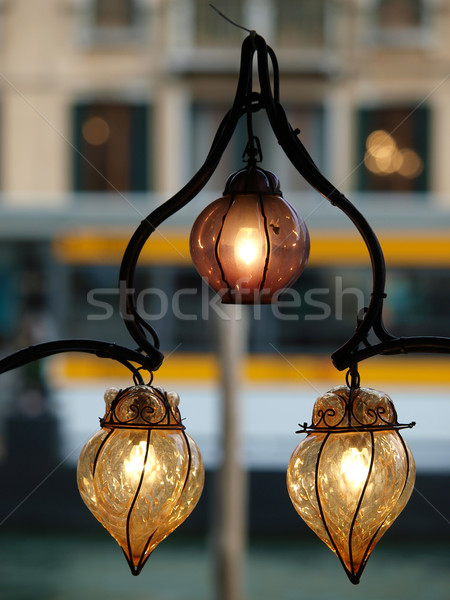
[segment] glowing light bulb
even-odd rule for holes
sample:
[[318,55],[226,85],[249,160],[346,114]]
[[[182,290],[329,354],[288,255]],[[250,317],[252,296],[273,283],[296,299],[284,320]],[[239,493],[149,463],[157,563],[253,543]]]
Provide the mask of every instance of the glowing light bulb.
[[249,266],[262,258],[262,246],[260,233],[256,228],[243,227],[239,231],[236,237],[235,246],[236,262],[240,261]]
[[143,465],[145,457],[147,443],[141,442],[138,444],[133,446],[132,450],[131,450],[129,459],[124,460],[125,471],[127,475],[134,475],[142,470]]
[[342,485],[347,486],[355,490],[359,489],[364,485],[368,472],[370,459],[368,449],[364,447],[361,451],[354,447],[353,447],[345,451],[342,455],[340,470],[342,481],[341,479]]
[[139,481],[144,468],[146,475],[146,479],[151,483],[155,478],[156,472],[160,470],[160,466],[155,457],[155,449],[145,441],[142,441],[137,444],[135,444],[131,450],[129,457],[124,459],[123,464],[126,477],[134,484]]
[[220,296],[223,303],[240,303],[244,304],[269,303],[278,299],[278,293],[292,285],[307,264],[310,246],[309,236],[305,223],[290,204],[282,197],[278,180],[274,174],[256,167],[248,167],[231,175],[226,185],[224,195],[206,207],[197,218],[192,228],[190,238],[190,249],[192,260],[199,273]]

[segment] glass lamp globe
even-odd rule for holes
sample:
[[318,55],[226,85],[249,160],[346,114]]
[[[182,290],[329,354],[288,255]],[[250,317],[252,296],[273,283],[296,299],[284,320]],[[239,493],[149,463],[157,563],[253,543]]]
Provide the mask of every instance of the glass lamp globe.
[[310,243],[308,231],[305,224],[292,205],[282,197],[278,178],[272,173],[255,166],[250,166],[231,175],[227,182],[223,196],[206,207],[196,219],[190,234],[190,251],[193,262],[199,273],[221,297],[223,303],[270,303],[276,293],[290,286],[302,272],[309,257]]
[[296,510],[306,523],[339,558],[351,582],[357,584],[373,548],[407,504],[414,486],[415,476],[415,463],[409,448],[397,429],[414,425],[399,425],[393,403],[387,395],[376,390],[361,388],[352,391],[347,387],[341,386],[332,389],[317,400],[314,407],[312,426],[302,428],[310,433],[295,449],[290,460],[287,473],[287,484],[290,497]]
[[185,433],[178,407],[178,395],[155,387],[140,385],[120,391],[113,387],[105,392],[106,413],[101,422],[102,429],[89,440],[80,454],[77,473],[79,491],[83,500],[92,513],[116,540],[122,548],[133,575],[138,575],[155,547],[188,517],[198,502],[203,488],[204,478],[204,469],[201,455],[195,442]]

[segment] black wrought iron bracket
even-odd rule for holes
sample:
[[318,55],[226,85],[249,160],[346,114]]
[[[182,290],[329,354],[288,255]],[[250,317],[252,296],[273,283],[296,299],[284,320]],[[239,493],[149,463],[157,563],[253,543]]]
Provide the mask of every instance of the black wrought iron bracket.
[[[122,364],[132,372],[135,383],[140,384],[144,383],[140,370],[152,371],[153,363],[149,357],[141,353],[113,343],[105,342],[96,340],[74,339],[54,341],[33,345],[12,354],[0,361],[0,374],[4,373],[43,358],[61,353],[72,352],[78,352],[92,354],[100,358],[107,358],[112,359]],[[137,363],[140,367],[135,367],[133,363]]]
[[[261,36],[252,31],[245,39],[242,45],[239,77],[233,105],[220,124],[205,162],[189,182],[171,198],[153,211],[139,226],[128,243],[121,263],[119,279],[120,306],[125,308],[121,316],[131,336],[138,346],[136,351],[113,344],[91,340],[66,340],[37,345],[18,352],[0,361],[0,374],[43,357],[62,352],[81,351],[116,360],[129,368],[137,382],[143,382],[138,370],[143,369],[153,372],[161,366],[164,359],[156,330],[139,315],[136,306],[135,273],[141,251],[149,238],[159,225],[189,203],[204,187],[214,172],[242,116],[247,115],[249,138],[253,135],[251,127],[251,114],[260,110],[265,110],[276,138],[290,161],[307,182],[332,204],[344,212],[356,227],[364,241],[369,254],[373,274],[371,299],[359,319],[356,329],[348,340],[331,356],[334,366],[339,370],[343,370],[373,356],[407,353],[450,353],[450,338],[433,336],[398,337],[388,332],[383,323],[382,310],[385,297],[385,262],[379,240],[365,218],[347,198],[322,175],[299,138],[299,130],[292,128],[280,102],[279,71],[276,55]],[[252,91],[254,54],[257,58],[257,67],[260,91]],[[376,338],[375,344],[368,341],[369,333]]]
[[[358,230],[367,247],[373,271],[373,287],[370,302],[354,333],[347,342],[332,354],[332,362],[338,370],[343,370],[365,359],[380,354],[418,353],[422,352],[450,353],[450,338],[433,336],[427,337],[397,337],[387,331],[382,320],[383,301],[385,297],[385,261],[378,238],[365,218],[347,198],[323,176],[298,137],[299,131],[292,128],[280,102],[279,83],[279,71],[276,55],[261,36],[252,31],[242,44],[239,79],[233,106],[220,125],[205,163],[187,185],[173,197],[149,215],[141,224],[129,244],[124,256],[120,273],[123,289],[132,290],[135,269],[141,249],[153,231],[166,219],[190,202],[206,184],[213,173],[242,115],[264,109],[278,142],[291,162],[304,179],[333,205],[342,210],[350,219]],[[143,321],[136,312],[134,294],[130,291],[125,302],[127,319],[126,324],[130,333],[144,351],[152,351],[153,347],[146,338]],[[252,91],[252,66],[255,52],[257,56],[257,62],[260,92]],[[367,340],[370,333],[374,333],[378,342],[372,345]],[[269,58],[273,69],[273,84],[270,77]]]

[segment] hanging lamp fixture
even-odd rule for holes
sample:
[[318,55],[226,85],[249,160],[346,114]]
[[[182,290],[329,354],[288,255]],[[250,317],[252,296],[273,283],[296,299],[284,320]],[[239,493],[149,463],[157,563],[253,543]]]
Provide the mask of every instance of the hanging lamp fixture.
[[289,462],[287,473],[287,483],[289,495],[296,510],[306,523],[339,558],[351,582],[357,584],[373,548],[407,504],[413,490],[415,478],[415,464],[411,451],[400,435],[399,429],[415,426],[413,422],[407,425],[399,424],[394,406],[390,398],[381,392],[353,385],[336,387],[318,398],[314,406],[312,424],[308,427],[306,422],[298,433],[308,433],[307,437],[295,449]]
[[[120,266],[119,291],[123,322],[138,347],[131,349],[104,341],[71,339],[37,344],[0,360],[0,374],[60,352],[83,352],[118,361],[130,370],[135,385],[122,391],[114,389],[106,392],[106,413],[101,422],[102,429],[86,445],[81,454],[78,469],[78,485],[85,504],[121,545],[133,574],[138,574],[154,548],[190,514],[199,498],[203,485],[203,464],[197,446],[185,432],[179,412],[177,395],[152,386],[153,376],[164,360],[156,330],[137,312],[134,277],[142,248],[158,226],[197,196],[213,174],[242,116],[247,118],[248,140],[245,152],[247,167],[229,177],[224,196],[202,211],[192,228],[190,244],[193,263],[225,303],[273,302],[281,290],[293,283],[308,262],[309,237],[305,224],[281,194],[277,177],[257,166],[262,154],[252,128],[252,114],[264,110],[279,144],[295,168],[313,188],[348,216],[366,243],[373,271],[373,290],[367,307],[359,315],[355,332],[331,357],[338,371],[349,369],[347,386],[335,388],[317,400],[311,425],[301,427],[308,435],[293,453],[288,470],[288,490],[297,512],[340,559],[352,583],[357,583],[373,547],[405,506],[414,485],[414,459],[398,431],[405,426],[398,424],[394,407],[387,395],[360,386],[357,364],[373,356],[423,352],[450,353],[450,337],[397,337],[386,330],[381,316],[385,294],[385,262],[378,238],[362,214],[321,174],[299,138],[299,131],[290,125],[280,100],[277,57],[261,36],[252,30],[243,42],[238,83],[233,105],[222,121],[204,164],[182,189],[143,220],[129,241]],[[260,92],[253,92],[253,60],[256,53]],[[141,372],[150,372],[150,381],[146,385]]]
[[133,575],[138,575],[155,547],[188,517],[200,498],[204,481],[204,469],[201,454],[193,439],[185,433],[178,406],[179,398],[177,394],[147,385],[138,385],[121,391],[115,388],[108,389],[105,394],[106,413],[101,422],[102,429],[89,440],[81,451],[77,471],[79,491],[83,500],[91,512],[118,542],[124,553]]
[[308,231],[304,222],[293,207],[282,196],[278,179],[274,174],[258,167],[251,165],[230,176],[225,187],[224,196],[207,206],[197,218],[192,228],[190,238],[190,248],[192,260],[199,273],[220,296],[223,303],[253,304],[258,303],[266,304],[271,302],[297,279],[306,265],[309,255],[310,244]]

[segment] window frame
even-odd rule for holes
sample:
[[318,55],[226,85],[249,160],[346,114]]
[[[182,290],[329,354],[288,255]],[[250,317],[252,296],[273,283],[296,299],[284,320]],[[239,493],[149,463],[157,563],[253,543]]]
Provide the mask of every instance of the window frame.
[[[154,129],[153,106],[147,102],[130,102],[119,99],[101,101],[93,99],[75,101],[72,106],[72,125],[73,133],[72,138],[74,142],[75,149],[72,162],[72,189],[78,193],[99,193],[130,192],[145,193],[153,189],[155,184],[151,158],[153,151],[154,140],[151,133]],[[124,149],[124,155],[127,159],[130,172],[130,184],[129,189],[121,189],[107,185],[104,189],[94,189],[86,186],[83,180],[83,168],[93,168],[90,163],[101,172],[101,168],[97,167],[89,158],[89,153],[85,149],[86,144],[82,134],[82,124],[90,108],[101,107],[116,106],[131,108],[130,120],[131,124],[131,131],[130,138],[136,135],[137,143],[133,143],[131,138],[129,148]]]
[[[359,106],[356,113],[357,129],[357,141],[356,146],[357,158],[356,162],[361,166],[357,169],[356,182],[356,187],[359,192],[389,194],[397,193],[420,194],[425,197],[430,190],[431,176],[430,151],[431,119],[431,110],[428,105],[411,102],[398,103],[394,102],[374,105],[363,105]],[[408,119],[414,119],[416,123],[411,134],[415,142],[412,148],[416,153],[420,149],[419,155],[422,160],[424,167],[420,175],[414,179],[415,183],[410,189],[400,189],[387,186],[385,189],[369,185],[372,176],[364,163],[364,158],[366,154],[366,139],[370,132],[379,129],[385,130],[395,138],[395,129],[389,132],[389,127],[378,126],[379,118],[374,113],[388,112],[390,110],[405,110],[409,111]],[[405,118],[398,123],[398,129],[405,123]],[[369,124],[371,120],[374,124],[370,128]]]
[[146,17],[148,12],[148,7],[145,0],[129,0],[133,5],[131,9],[132,13],[131,21],[129,25],[117,26],[105,26],[99,25],[96,21],[96,0],[78,0],[79,7],[78,14],[77,41],[80,45],[90,47],[101,46],[121,46],[140,45],[147,40],[149,27]]
[[390,50],[398,48],[400,50],[407,48],[426,48],[431,46],[433,42],[432,21],[432,1],[428,0],[419,0],[420,21],[417,26],[401,26],[389,28],[383,27],[379,21],[379,12],[382,0],[369,0],[368,5],[368,25],[366,33],[366,44],[378,47],[388,47]]

